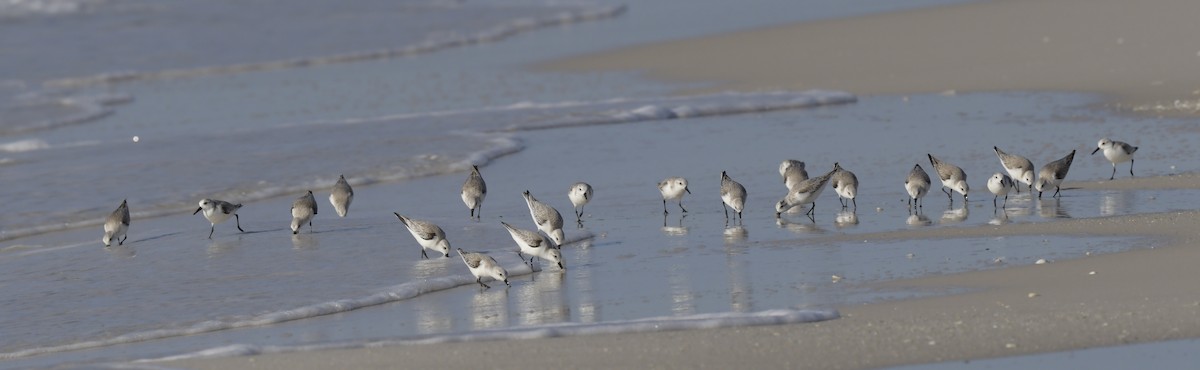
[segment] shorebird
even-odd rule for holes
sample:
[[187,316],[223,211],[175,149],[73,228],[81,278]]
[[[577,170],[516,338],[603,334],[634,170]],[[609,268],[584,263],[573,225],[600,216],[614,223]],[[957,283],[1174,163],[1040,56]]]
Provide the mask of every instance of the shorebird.
[[835,171],[831,171],[823,175],[808,179],[798,184],[781,200],[776,204],[777,218],[784,212],[792,208],[808,204],[812,204],[812,208],[806,213],[811,219],[815,209],[815,200],[817,199],[832,175]]
[[581,220],[583,213],[583,207],[591,201],[593,194],[592,186],[584,182],[577,182],[571,186],[568,196],[572,204],[575,209],[575,213],[577,217],[577,222]]
[[486,185],[479,171],[478,167],[473,165],[472,170],[462,187],[461,198],[465,204],[471,211],[470,216],[476,218],[481,218],[481,206],[487,193]]
[[1139,148],[1120,141],[1113,141],[1107,138],[1103,138],[1098,142],[1098,146],[1091,154],[1093,155],[1102,150],[1105,158],[1112,164],[1113,170],[1109,180],[1115,179],[1116,163],[1130,162],[1130,176],[1134,177],[1133,168],[1134,160],[1132,156]]
[[556,245],[561,246],[564,240],[563,219],[558,211],[550,205],[539,201],[531,195],[530,191],[526,190],[523,194],[527,204],[531,217],[540,231],[546,233]]
[[338,180],[332,189],[329,200],[339,217],[344,217],[348,214],[348,209],[353,200],[354,194],[353,190],[346,180],[344,175],[340,175]]
[[449,257],[450,244],[446,238],[445,232],[438,226],[431,222],[409,218],[394,212],[394,213],[422,248],[421,251],[422,258],[428,258],[426,249],[442,253],[445,257]]
[[741,220],[747,193],[744,186],[730,178],[724,170],[721,174],[721,182],[720,193],[722,201],[722,207],[725,212],[725,216],[728,221],[729,216],[727,207],[733,209],[737,214],[737,218]]
[[951,204],[953,203],[952,193],[945,188],[949,188],[962,194],[965,202],[968,201],[968,196],[969,186],[967,182],[967,177],[964,171],[959,167],[939,160],[930,154],[927,154],[938,176],[942,183],[942,191],[947,194]]
[[312,225],[311,221],[318,212],[317,205],[311,189],[306,195],[301,196],[294,201],[291,208],[291,213],[293,218],[290,225],[294,235],[298,233],[299,229],[306,223],[310,226],[310,234],[312,231]]
[[1049,163],[1043,166],[1040,170],[1035,185],[1040,199],[1043,191],[1050,186],[1055,186],[1056,190],[1052,197],[1058,197],[1061,189],[1060,186],[1067,175],[1073,160],[1076,151],[1072,149],[1072,152],[1060,159]]
[[910,197],[909,202],[909,206],[911,209],[914,205],[918,208],[923,208],[921,200],[929,191],[931,184],[930,178],[920,165],[916,164],[907,176],[905,183],[905,188]]
[[240,225],[240,218],[236,213],[242,206],[242,204],[233,204],[222,200],[204,199],[199,202],[199,208],[193,214],[203,211],[203,215],[211,224],[209,237],[207,238],[211,239],[216,224],[226,221],[230,216],[234,217],[239,231],[244,232]]
[[809,178],[808,174],[806,171],[804,162],[796,160],[789,159],[784,161],[780,164],[779,171],[781,176],[786,186],[789,190],[800,182]]
[[1003,208],[1005,209],[1009,191],[1016,186],[1008,175],[996,172],[990,177],[987,183],[987,187],[992,194],[994,194],[993,205],[995,208],[997,198],[1002,195],[1005,196]]
[[664,215],[668,214],[666,204],[668,200],[678,200],[682,212],[686,213],[687,211],[682,205],[682,198],[685,193],[690,194],[690,190],[688,188],[687,180],[681,177],[669,177],[658,183],[658,188],[663,199]]
[[545,259],[556,263],[560,269],[565,269],[562,260],[561,251],[535,231],[516,228],[504,222],[500,222],[508,231],[513,240],[519,247],[518,255],[524,254],[530,256],[528,263],[532,267],[534,258]]
[[104,234],[102,240],[106,247],[111,245],[111,241],[118,240],[118,245],[122,245],[127,238],[126,234],[130,223],[130,215],[126,200],[123,200],[121,204],[107,217],[103,226],[104,230]]
[[843,198],[851,200],[856,210],[856,196],[858,184],[858,180],[854,173],[843,169],[839,164],[835,162],[834,167],[834,171],[830,181],[835,191],[838,195],[843,209],[847,208],[847,205]]
[[500,266],[492,257],[480,253],[470,252],[465,252],[459,247],[457,251],[469,269],[472,275],[476,277],[476,282],[483,288],[489,288],[491,287],[481,281],[485,275],[497,281],[503,281],[506,285],[511,286],[508,281],[506,270]]
[[1034,175],[1034,166],[1030,160],[1021,156],[1007,153],[994,146],[993,148],[1002,165],[1014,183],[1014,187],[1019,194],[1019,187],[1015,187],[1016,182],[1024,183],[1031,192],[1032,190]]

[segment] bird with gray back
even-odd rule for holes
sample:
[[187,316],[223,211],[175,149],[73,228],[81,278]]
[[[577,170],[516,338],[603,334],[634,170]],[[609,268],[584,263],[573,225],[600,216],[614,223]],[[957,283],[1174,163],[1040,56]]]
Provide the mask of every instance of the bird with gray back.
[[583,207],[587,205],[591,200],[593,195],[593,190],[590,184],[583,182],[578,182],[572,185],[568,193],[568,197],[575,209],[575,213],[577,217],[577,222],[580,222],[583,214]]
[[204,216],[211,224],[209,237],[207,238],[211,239],[215,228],[215,224],[222,223],[232,216],[235,218],[238,230],[241,232],[245,232],[240,226],[240,218],[236,213],[242,206],[242,204],[234,204],[225,201],[212,199],[204,199],[199,202],[199,208],[192,214],[194,215],[202,211]]
[[806,214],[812,219],[814,214],[815,206],[815,201],[824,189],[834,172],[835,171],[831,171],[826,174],[803,181],[790,190],[786,196],[776,204],[776,217],[779,218],[782,213],[796,207],[811,204],[812,206]]
[[721,182],[720,193],[722,201],[722,207],[725,212],[726,221],[729,217],[728,210],[726,207],[731,208],[735,211],[738,219],[742,219],[742,214],[744,207],[747,194],[746,190],[743,185],[729,177],[725,171],[721,172]]
[[1028,189],[1032,190],[1034,178],[1034,167],[1032,163],[1029,159],[1018,155],[1007,153],[994,146],[993,148],[1002,165],[1014,183],[1014,187],[1019,194],[1019,187],[1015,186],[1016,181],[1027,185]]
[[1058,197],[1060,193],[1062,183],[1067,175],[1073,160],[1076,151],[1072,149],[1072,152],[1062,158],[1044,165],[1040,170],[1036,181],[1035,182],[1035,187],[1038,192],[1038,197],[1041,198],[1043,191],[1047,189],[1051,186],[1054,186],[1056,190],[1052,197]]
[[121,204],[107,217],[103,226],[104,232],[102,240],[106,247],[111,245],[111,241],[118,240],[118,245],[122,245],[127,238],[127,231],[130,224],[130,215],[126,200],[123,200]]
[[426,249],[441,253],[446,257],[449,257],[449,252],[451,247],[442,228],[432,222],[409,218],[394,211],[394,214],[407,229],[422,248],[421,253],[422,258],[428,258]]
[[478,167],[473,165],[472,170],[462,187],[461,197],[466,206],[470,209],[470,216],[476,218],[481,219],[481,207],[487,193],[487,187],[479,171]]
[[946,188],[959,192],[964,197],[964,202],[968,200],[968,195],[969,187],[966,174],[960,167],[941,161],[930,154],[927,154],[929,159],[942,183],[942,190],[948,197],[952,206],[953,202],[952,192]]
[[480,253],[470,252],[466,252],[459,248],[456,250],[469,269],[472,275],[476,277],[476,281],[481,287],[481,289],[487,289],[491,287],[481,281],[483,277],[489,277],[496,281],[503,281],[506,285],[511,286],[507,278],[507,271],[502,267],[491,257]]
[[661,181],[657,185],[663,200],[664,215],[668,214],[666,204],[668,200],[678,200],[680,209],[685,213],[688,211],[682,206],[682,198],[686,192],[686,194],[690,194],[690,190],[686,179],[682,177],[669,177]]
[[911,210],[914,206],[919,209],[923,208],[922,199],[928,192],[931,186],[931,181],[929,176],[918,163],[916,164],[906,177],[905,188],[909,196],[909,206]]
[[843,209],[847,208],[847,204],[844,199],[849,199],[853,204],[855,210],[856,208],[856,197],[858,184],[858,180],[856,176],[853,172],[846,170],[840,166],[840,164],[835,162],[834,167],[834,172],[830,180],[832,186],[839,197]]
[[534,258],[543,259],[556,263],[560,269],[565,269],[562,260],[561,251],[553,244],[536,231],[521,229],[512,226],[504,222],[501,222],[519,248],[518,255],[521,256],[522,254],[530,256],[528,263],[532,267]]
[[564,240],[563,219],[558,211],[550,205],[539,201],[531,195],[530,191],[526,190],[523,194],[532,219],[537,226],[539,230],[548,235],[555,244],[561,246]]
[[353,190],[346,180],[344,175],[340,175],[338,180],[331,190],[329,200],[339,217],[344,217],[348,214],[348,210],[353,200],[354,196]]
[[1094,155],[1099,151],[1103,151],[1104,157],[1112,164],[1113,170],[1110,176],[1110,181],[1115,178],[1116,167],[1117,163],[1130,162],[1130,176],[1134,177],[1133,168],[1134,160],[1132,156],[1139,148],[1124,142],[1111,140],[1107,138],[1102,138],[1098,143],[1097,148],[1090,154]]
[[317,205],[312,190],[301,196],[294,201],[291,208],[292,219],[291,228],[294,234],[298,234],[300,228],[306,223],[310,226],[310,234],[313,230],[311,221],[318,212]]

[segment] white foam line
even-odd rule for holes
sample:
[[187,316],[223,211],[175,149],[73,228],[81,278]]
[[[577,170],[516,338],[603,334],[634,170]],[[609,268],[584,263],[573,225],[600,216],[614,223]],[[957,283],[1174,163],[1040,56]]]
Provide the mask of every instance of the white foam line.
[[[130,333],[111,338],[55,346],[39,347],[4,353],[0,353],[0,360],[7,360],[45,354],[57,353],[189,335],[201,334],[218,331],[261,326],[339,313],[413,298],[424,294],[477,283],[472,275],[455,275],[404,283],[380,290],[376,293],[362,297],[323,302],[306,306],[251,316],[241,316],[224,319],[203,321],[184,328],[162,329]],[[505,267],[511,277],[531,274],[535,271],[529,266],[523,263]]]
[[60,79],[46,82],[47,86],[71,87],[139,80],[189,77],[215,74],[239,73],[256,71],[306,67],[322,65],[414,56],[459,47],[497,42],[515,35],[540,29],[582,22],[612,18],[623,14],[626,10],[626,5],[618,5],[564,12],[541,18],[520,18],[474,34],[461,36],[455,39],[439,41],[427,41],[401,48],[364,51],[327,56],[309,57],[263,62],[183,69],[176,69],[157,71],[131,71],[107,73],[84,77]]
[[460,334],[430,336],[418,338],[363,342],[353,342],[292,346],[264,346],[240,344],[217,347],[186,354],[133,361],[137,363],[171,361],[189,359],[242,356],[263,354],[361,348],[371,348],[452,343],[549,338],[571,336],[659,332],[736,327],[742,327],[807,323],[836,319],[841,316],[836,310],[796,309],[778,309],[747,313],[736,313],[732,312],[649,318],[598,323],[563,323],[484,331]]

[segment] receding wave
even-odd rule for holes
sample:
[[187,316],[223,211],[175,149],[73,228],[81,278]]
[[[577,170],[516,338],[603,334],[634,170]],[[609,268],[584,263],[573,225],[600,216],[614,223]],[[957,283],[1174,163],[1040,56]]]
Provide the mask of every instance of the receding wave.
[[704,329],[809,323],[837,319],[841,315],[835,310],[805,309],[776,309],[749,313],[738,313],[732,312],[663,317],[596,323],[571,323],[553,324],[448,335],[438,335],[407,339],[298,346],[262,346],[241,344],[218,347],[192,353],[161,358],[136,361],[145,362],[170,361],[188,359],[226,357],[338,349],[369,348],[410,345],[528,339],[591,335],[660,332]]
[[[119,181],[100,181],[106,178],[137,177],[149,169],[187,167],[151,180],[125,184],[117,193],[141,194],[142,198],[132,214],[136,218],[154,217],[188,211],[197,199],[212,198],[248,202],[328,187],[343,173],[352,185],[399,181],[464,171],[472,165],[484,165],[494,159],[520,151],[525,146],[517,135],[520,131],[666,120],[685,120],[698,117],[805,108],[855,102],[856,96],[844,92],[815,90],[800,92],[726,93],[685,97],[653,98],[617,98],[605,100],[537,103],[527,102],[505,106],[304,123],[201,138],[180,138],[157,144],[142,140],[148,152],[166,152],[160,162],[143,152],[110,152],[101,145],[60,149],[73,151],[60,154],[74,159],[102,155],[116,166],[105,168],[80,167],[72,178],[89,178],[96,182],[59,184],[66,188],[55,194],[66,204],[92,204],[94,200],[83,199],[70,203],[71,197],[94,193],[94,187]],[[9,227],[0,233],[1,241],[54,231],[100,225],[108,209],[71,210],[38,217],[28,216],[18,219],[0,218]],[[265,139],[278,142],[270,156],[244,156],[244,150],[260,146]],[[232,164],[253,168],[261,179],[204,175],[212,173],[238,173]],[[408,154],[396,153],[396,141],[415,130],[428,130],[422,139],[404,143]],[[314,156],[307,140],[320,136],[324,147],[338,148],[336,153]],[[272,164],[282,158],[306,158],[305,172]],[[199,183],[207,187],[191,193],[163,194],[161,189],[196,189]],[[180,167],[177,163],[180,154],[205,158]],[[12,169],[39,165],[36,161],[9,164]],[[347,169],[344,157],[354,157],[359,167]]]
[[47,130],[94,121],[107,116],[113,113],[111,106],[133,101],[132,95],[117,93],[105,94],[84,95],[76,96],[45,96],[25,98],[9,106],[0,106],[0,136],[7,136]]
[[153,71],[133,71],[113,72],[81,77],[55,79],[46,82],[47,86],[64,87],[72,87],[140,80],[191,77],[215,74],[224,74],[316,66],[322,65],[414,56],[430,53],[452,48],[496,42],[515,35],[544,28],[617,17],[626,11],[626,5],[616,5],[561,12],[552,16],[518,18],[479,32],[438,40],[430,40],[398,48],[388,48],[322,56],[304,57],[270,61],[245,63],[227,65]]

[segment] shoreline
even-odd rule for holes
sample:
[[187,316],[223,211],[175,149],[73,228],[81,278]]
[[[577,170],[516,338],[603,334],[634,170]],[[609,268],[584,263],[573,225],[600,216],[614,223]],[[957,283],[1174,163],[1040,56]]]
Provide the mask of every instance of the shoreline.
[[[874,283],[864,287],[967,292],[961,293],[839,307],[840,319],[815,323],[626,334],[607,334],[520,340],[487,341],[374,348],[341,349],[162,362],[167,367],[196,369],[241,368],[386,368],[402,361],[406,366],[450,368],[478,368],[473,354],[518,353],[522,356],[488,356],[489,365],[498,368],[541,366],[597,368],[646,366],[649,362],[663,368],[693,368],[701,366],[755,366],[861,369],[950,361],[971,360],[1200,337],[1200,299],[1200,288],[1191,283],[1200,273],[1188,267],[1200,254],[1200,248],[1193,248],[1198,236],[1186,226],[1200,221],[1200,212],[1191,211],[1068,220],[1059,222],[912,230],[836,236],[806,240],[813,243],[846,239],[881,241],[895,240],[952,239],[986,236],[1051,235],[1108,235],[1148,237],[1161,247],[1140,246],[1130,251],[1090,256],[1038,265],[1015,265],[997,269]],[[1164,180],[1160,177],[1130,180],[1150,187]]]
[[708,82],[716,85],[703,90],[835,89],[862,95],[889,95],[1013,91],[1071,91],[1101,93],[1119,110],[1166,115],[1193,115],[1200,111],[1200,75],[1194,73],[1200,58],[1200,45],[1189,47],[1186,35],[1200,32],[1200,25],[1182,18],[1200,11],[1200,3],[1177,0],[1158,0],[1132,7],[1121,1],[1054,0],[1041,2],[1021,1],[986,1],[848,18],[792,24],[740,32],[625,48],[551,61],[536,66],[542,70],[573,72],[638,71],[653,79],[677,82]]

